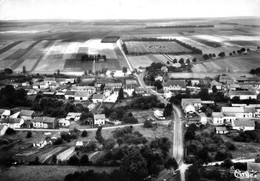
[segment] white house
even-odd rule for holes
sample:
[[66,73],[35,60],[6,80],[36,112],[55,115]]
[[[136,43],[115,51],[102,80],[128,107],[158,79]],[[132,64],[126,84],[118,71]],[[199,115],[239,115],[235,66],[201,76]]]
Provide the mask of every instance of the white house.
[[201,99],[194,98],[196,99],[189,98],[185,98],[181,100],[181,105],[185,113],[187,113],[194,112],[202,107],[201,100]]
[[207,117],[205,113],[199,113],[200,119],[200,123],[204,125],[208,124],[207,123]]
[[88,92],[88,94],[94,94],[96,92],[96,88],[92,86],[84,86],[76,85],[72,85],[71,90],[72,91],[79,92],[77,91],[82,92]]
[[66,97],[64,98],[68,100],[69,99],[74,99],[75,95],[75,92],[73,91],[67,91],[64,96]]
[[21,128],[21,126],[24,122],[24,120],[20,118],[6,118],[8,119],[3,119],[0,121],[0,125],[7,125],[5,126],[9,127],[13,129]]
[[0,119],[7,118],[11,115],[11,111],[6,109],[0,109]]
[[106,119],[107,120],[105,116],[105,114],[95,114],[94,117],[94,125],[100,125],[98,126],[103,125],[107,124],[106,123]]
[[59,126],[66,127],[68,127],[70,125],[70,121],[66,119],[59,119],[58,122]]
[[213,112],[212,115],[212,121],[213,125],[223,125],[224,123],[224,115],[220,112]]
[[34,112],[33,110],[21,110],[20,115],[19,116],[26,121],[27,120],[32,120],[33,117],[32,116]]
[[216,86],[217,90],[221,90],[222,88],[222,83],[218,82],[215,80],[214,80],[209,84],[211,84],[211,88],[213,88],[213,86]]
[[0,125],[0,136],[3,136],[8,128],[6,125]]
[[215,130],[216,130],[216,134],[224,134],[228,133],[228,129],[227,131],[226,127],[216,127]]
[[76,93],[75,91],[74,99],[77,101],[87,101],[89,98],[91,94],[89,94],[89,91],[77,91]]
[[257,95],[256,91],[242,91],[230,90],[228,96],[229,94],[229,98],[232,99],[235,97],[239,97],[240,100],[255,99],[257,99]]
[[103,95],[101,94],[94,94],[92,99],[93,103],[96,103],[103,102]]
[[233,115],[237,118],[251,118],[255,117],[255,108],[253,107],[222,107],[221,110],[222,113],[227,116],[230,115],[234,116]]
[[57,119],[53,117],[35,117],[33,120],[33,127],[36,128],[54,129],[56,127],[57,123]]
[[240,130],[245,131],[255,130],[255,122],[252,120],[248,120],[240,119],[238,120],[233,120],[231,125],[232,127],[232,129]]
[[157,110],[154,111],[154,116],[158,119],[165,119],[164,114],[163,116],[163,111]]
[[185,91],[186,89],[186,84],[185,80],[169,80],[163,84],[163,87],[164,91],[181,91],[181,90]]
[[82,113],[73,112],[69,112],[67,115],[66,120],[77,121],[80,119]]

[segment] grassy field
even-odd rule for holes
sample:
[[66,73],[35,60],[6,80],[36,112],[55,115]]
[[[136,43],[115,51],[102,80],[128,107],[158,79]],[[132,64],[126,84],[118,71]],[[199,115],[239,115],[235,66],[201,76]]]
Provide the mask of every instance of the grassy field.
[[93,170],[96,172],[102,172],[104,171],[109,173],[118,168],[114,167],[101,167],[81,166],[61,166],[51,165],[43,166],[45,165],[33,166],[26,166],[22,166],[12,167],[5,171],[0,174],[0,180],[5,181],[37,181],[63,181],[66,175],[69,174],[73,173],[77,171],[80,172],[82,171]]
[[260,52],[254,52],[250,53],[246,54],[248,55],[235,56],[231,57],[229,56],[222,59],[220,59],[209,61],[199,64],[194,65],[192,69],[192,70],[194,73],[199,72],[222,72],[227,70],[233,72],[248,72],[252,69],[255,68],[260,67],[260,61],[258,61],[260,57]]

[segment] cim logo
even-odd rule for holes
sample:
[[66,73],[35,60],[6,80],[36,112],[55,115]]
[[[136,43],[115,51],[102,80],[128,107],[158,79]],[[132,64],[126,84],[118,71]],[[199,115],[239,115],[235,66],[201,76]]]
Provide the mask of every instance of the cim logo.
[[252,171],[254,170],[250,171],[241,171],[238,169],[234,170],[234,168],[231,168],[230,173],[234,174],[235,177],[239,179],[252,178],[256,178],[257,176],[257,171]]

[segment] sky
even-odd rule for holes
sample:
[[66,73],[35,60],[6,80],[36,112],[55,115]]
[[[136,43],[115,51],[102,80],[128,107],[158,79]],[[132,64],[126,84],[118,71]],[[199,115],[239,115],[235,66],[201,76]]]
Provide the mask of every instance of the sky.
[[84,20],[107,19],[150,19],[173,18],[177,18],[222,17],[247,16],[260,16],[260,0],[0,0],[0,20],[16,20],[39,19],[77,19]]

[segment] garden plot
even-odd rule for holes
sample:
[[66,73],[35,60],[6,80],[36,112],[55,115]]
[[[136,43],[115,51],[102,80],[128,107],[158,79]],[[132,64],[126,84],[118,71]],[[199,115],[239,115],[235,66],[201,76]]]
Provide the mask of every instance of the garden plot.
[[20,72],[24,71],[23,70],[23,67],[25,67],[26,71],[31,71],[34,65],[36,64],[37,60],[38,59],[27,59],[23,61],[15,70],[15,71]]
[[143,55],[141,56],[128,56],[128,61],[129,59],[130,63],[133,67],[134,68],[138,69],[140,67],[146,67],[150,66],[153,62],[147,55]]
[[1,49],[13,43],[13,41],[1,41],[0,44],[0,49]]
[[39,162],[43,163],[47,161],[49,159],[54,155],[61,151],[62,150],[66,148],[64,147],[58,147],[56,148],[55,148],[44,154],[39,157]]
[[134,53],[134,54],[143,53],[158,53],[158,51],[164,53],[181,53],[186,52],[188,53],[192,51],[184,47],[173,41],[133,41],[126,41],[125,44],[127,48],[129,54]]
[[64,151],[57,155],[57,160],[65,161],[69,159],[74,153],[75,151],[75,147],[72,147]]
[[48,46],[51,42],[47,40],[44,40],[42,41],[37,44],[21,57],[21,59],[38,59],[42,57],[46,48],[46,46]]
[[34,41],[25,41],[27,42],[23,42],[17,45],[1,54],[0,55],[0,61],[3,60],[12,55],[15,56],[14,52],[15,53],[17,53],[15,52],[20,53],[16,51],[20,50],[18,49],[25,49],[27,48],[34,43],[36,42]]

